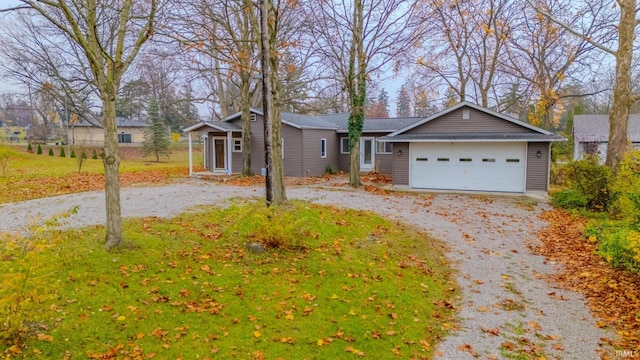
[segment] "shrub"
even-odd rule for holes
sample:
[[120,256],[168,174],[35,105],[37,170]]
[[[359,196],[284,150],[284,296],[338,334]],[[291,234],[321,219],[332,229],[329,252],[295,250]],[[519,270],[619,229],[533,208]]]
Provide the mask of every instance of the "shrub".
[[98,159],[97,153],[96,149],[93,149],[92,155],[92,159]]
[[66,153],[65,152],[64,147],[61,147],[60,150],[60,157],[66,157]]
[[81,159],[87,159],[87,156],[85,150],[82,150],[81,155]]
[[40,144],[38,144],[37,149],[37,154],[42,154],[43,152]]
[[75,150],[73,149],[71,149],[70,158],[76,158]]
[[626,228],[622,228],[615,231],[605,232],[601,235],[598,253],[612,266],[618,268],[624,268],[636,274],[640,273],[640,232]]
[[587,205],[587,198],[581,191],[574,189],[569,188],[552,194],[551,195],[553,205],[559,207],[567,209],[585,209]]
[[52,148],[49,148],[49,150],[48,155],[50,156],[54,156],[54,152]]
[[637,150],[626,153],[621,162],[617,173],[610,189],[614,195],[614,199],[611,206],[610,213],[612,217],[632,224],[640,222],[640,151]]
[[27,152],[32,153],[33,151],[33,149],[31,143],[28,143]]
[[[569,188],[579,194],[565,194],[563,199],[572,198],[576,200],[584,196],[585,208],[590,211],[594,211],[598,212],[607,211],[612,200],[612,193],[610,188],[613,178],[611,170],[606,166],[599,164],[599,157],[592,155],[588,155],[582,160],[569,162],[567,169],[567,177],[569,181]],[[577,202],[571,201],[570,203],[575,205]]]
[[330,164],[326,166],[325,172],[328,174],[334,175],[334,174],[338,173],[338,170],[334,165]]

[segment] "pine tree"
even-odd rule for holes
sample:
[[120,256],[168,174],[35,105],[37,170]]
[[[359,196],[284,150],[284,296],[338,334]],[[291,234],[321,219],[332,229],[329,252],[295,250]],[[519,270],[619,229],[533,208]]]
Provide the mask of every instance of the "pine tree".
[[37,154],[42,154],[43,152],[40,144],[38,144],[37,149]]
[[143,156],[146,156],[150,154],[154,155],[158,163],[161,155],[168,156],[170,153],[170,134],[166,125],[159,115],[159,109],[157,101],[153,99],[150,104],[148,113],[149,119],[149,126],[145,131],[143,145]]
[[54,152],[52,148],[49,148],[49,150],[48,155],[50,156],[54,156]]
[[389,97],[387,92],[386,89],[382,88],[379,93],[378,98],[377,105],[379,109],[378,112],[382,114],[384,115],[379,117],[389,118]]
[[398,117],[411,117],[411,100],[408,92],[405,86],[406,85],[402,85],[398,92],[397,99],[397,108],[396,113]]
[[76,158],[76,154],[74,149],[72,147],[70,154],[70,158]]
[[64,158],[65,156],[66,158],[66,154],[65,151],[63,147],[60,148],[59,156]]
[[31,143],[28,143],[27,152],[32,153],[33,151],[33,149]]
[[96,149],[93,149],[92,155],[92,159],[97,160],[98,158],[97,152]]

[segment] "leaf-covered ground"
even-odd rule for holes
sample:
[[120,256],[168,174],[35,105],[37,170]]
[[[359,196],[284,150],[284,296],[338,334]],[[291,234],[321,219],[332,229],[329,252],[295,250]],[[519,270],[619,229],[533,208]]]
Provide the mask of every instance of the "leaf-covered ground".
[[[2,314],[17,337],[8,337],[9,332],[4,332],[0,349],[4,354],[21,358],[161,359],[230,358],[252,359],[357,358],[431,358],[436,344],[451,326],[453,306],[451,300],[456,288],[439,242],[370,213],[294,202],[290,208],[267,210],[259,204],[250,202],[205,213],[182,215],[173,219],[147,218],[129,220],[125,224],[126,247],[116,252],[105,253],[100,242],[104,235],[102,227],[55,233],[50,237],[36,229],[32,238],[4,242],[1,248],[0,272],[5,273],[0,293]],[[247,250],[247,242],[270,244],[266,251],[255,253]],[[24,324],[16,329],[16,321]]]
[[596,254],[597,245],[585,236],[586,219],[563,210],[557,209],[543,214],[543,218],[549,222],[550,226],[540,232],[539,236],[544,245],[532,248],[534,251],[547,257],[549,261],[555,262],[561,265],[559,271],[548,276],[548,280],[555,285],[563,287],[583,294],[589,307],[595,316],[602,319],[596,323],[600,327],[612,327],[619,336],[619,339],[601,339],[604,344],[612,345],[614,349],[631,350],[640,349],[640,277],[624,270],[612,268],[600,255]]

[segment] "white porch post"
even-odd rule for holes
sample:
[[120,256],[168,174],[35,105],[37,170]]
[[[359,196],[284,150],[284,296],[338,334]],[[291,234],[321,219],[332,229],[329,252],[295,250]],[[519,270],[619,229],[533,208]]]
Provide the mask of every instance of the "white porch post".
[[227,173],[229,176],[232,172],[232,132],[228,130],[227,135]]
[[193,173],[193,168],[192,149],[192,134],[193,133],[189,132],[188,139],[189,157],[189,176],[191,177]]

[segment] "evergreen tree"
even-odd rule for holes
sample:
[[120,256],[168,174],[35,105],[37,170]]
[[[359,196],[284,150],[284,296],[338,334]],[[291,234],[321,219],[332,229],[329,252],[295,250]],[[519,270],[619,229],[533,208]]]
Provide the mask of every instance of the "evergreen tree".
[[396,115],[399,117],[411,117],[411,100],[408,92],[405,86],[406,85],[402,85],[398,92],[397,99],[397,104]]
[[158,162],[161,155],[168,156],[170,153],[170,136],[168,128],[159,115],[159,109],[157,101],[154,99],[150,102],[148,114],[149,118],[149,126],[145,131],[143,145],[143,156],[146,156],[150,154],[154,155]]
[[49,150],[48,155],[50,156],[54,156],[54,152],[52,148],[49,148]]
[[65,156],[66,158],[66,154],[63,146],[62,148],[61,146],[59,156],[64,158]]
[[379,93],[378,98],[378,107],[380,108],[379,112],[386,114],[386,116],[380,116],[383,117],[388,117],[389,111],[389,97],[387,91],[383,88],[382,88]]
[[42,154],[43,152],[40,144],[38,144],[37,149],[37,154]]

